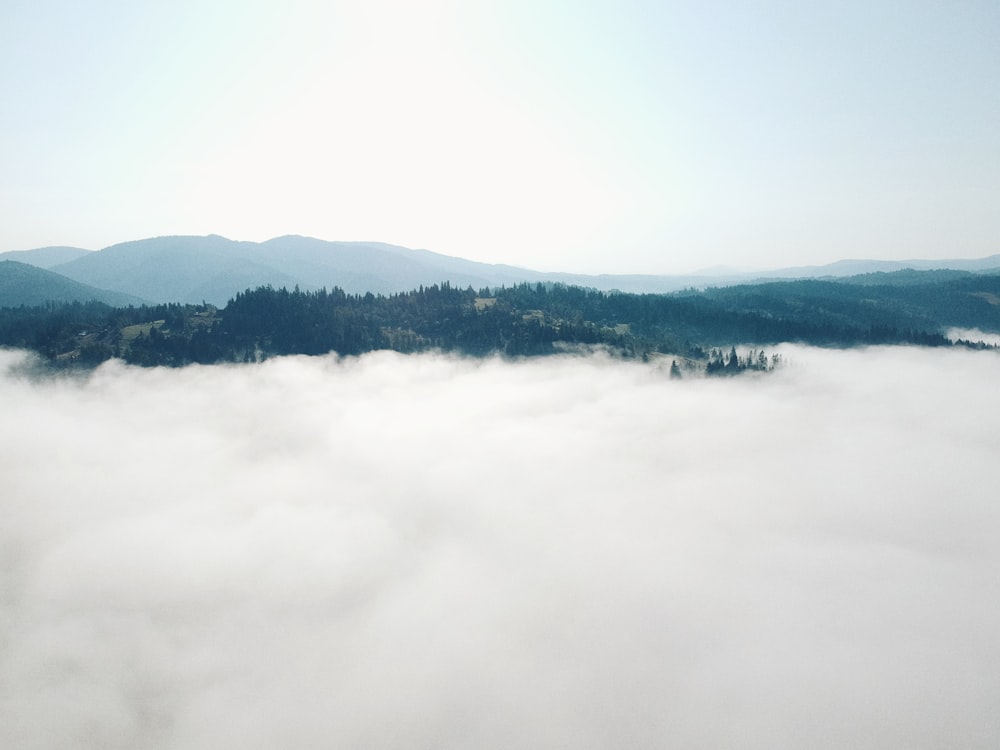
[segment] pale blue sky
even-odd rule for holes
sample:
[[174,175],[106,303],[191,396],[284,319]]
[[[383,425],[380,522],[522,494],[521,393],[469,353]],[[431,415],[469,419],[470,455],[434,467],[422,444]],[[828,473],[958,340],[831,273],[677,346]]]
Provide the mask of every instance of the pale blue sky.
[[1,0],[0,16],[0,251],[63,243],[91,248],[154,235],[215,233],[253,241],[291,232],[339,240],[379,240],[486,261],[579,272],[684,272],[707,266],[766,267],[827,262],[841,258],[977,257],[1000,252],[1000,3],[971,1],[753,2],[332,1],[89,2]]

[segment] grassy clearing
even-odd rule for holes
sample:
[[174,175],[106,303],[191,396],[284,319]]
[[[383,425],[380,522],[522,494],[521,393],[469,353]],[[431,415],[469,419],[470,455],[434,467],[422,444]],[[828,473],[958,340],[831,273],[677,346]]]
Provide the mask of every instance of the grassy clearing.
[[474,303],[475,309],[478,311],[491,307],[496,304],[496,298],[475,298]]
[[126,345],[135,340],[140,334],[148,336],[153,327],[159,329],[165,324],[165,320],[158,320],[153,322],[127,326],[121,329],[121,342]]

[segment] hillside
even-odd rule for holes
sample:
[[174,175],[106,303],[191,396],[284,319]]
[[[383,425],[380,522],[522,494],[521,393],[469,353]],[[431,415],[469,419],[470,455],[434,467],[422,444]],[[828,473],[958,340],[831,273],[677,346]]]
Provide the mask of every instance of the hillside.
[[[476,290],[441,284],[393,295],[349,294],[341,289],[306,291],[265,286],[239,293],[222,309],[207,304],[117,308],[96,303],[0,310],[0,345],[33,348],[52,363],[93,365],[114,356],[135,364],[180,366],[191,363],[246,362],[280,355],[337,353],[350,356],[378,349],[412,352],[435,349],[476,356],[500,354],[510,356],[542,355],[577,346],[603,346],[623,357],[670,356],[725,372],[739,371],[739,365],[724,365],[720,353],[740,344],[753,347],[791,342],[843,347],[883,344],[952,345],[944,334],[950,327],[1000,332],[1000,275],[905,271],[876,286],[863,276],[842,281],[802,280],[745,285],[664,295],[613,293],[558,284],[528,284]],[[759,362],[760,352],[745,361]]]
[[853,259],[841,260],[824,266],[801,266],[775,270],[756,274],[756,278],[772,278],[776,279],[846,277],[878,273],[891,273],[907,269],[926,271],[947,269],[979,273],[993,273],[1000,272],[1000,253],[979,259],[959,259],[939,260],[915,259],[896,261]]
[[37,306],[52,302],[60,303],[95,300],[109,305],[120,306],[135,304],[142,304],[142,300],[127,294],[105,290],[77,282],[56,273],[31,265],[10,260],[0,260],[0,307]]
[[293,235],[278,237],[261,243],[236,241],[215,235],[158,237],[117,244],[94,253],[65,247],[24,251],[18,259],[38,265],[53,262],[61,251],[69,259],[52,265],[50,269],[77,282],[155,302],[208,303],[221,307],[240,291],[266,285],[311,291],[337,287],[351,294],[393,294],[447,281],[453,286],[474,288],[508,286],[524,282],[553,282],[607,291],[639,293],[667,293],[685,289],[746,283],[763,278],[843,277],[849,274],[895,271],[901,268],[951,268],[977,272],[1000,267],[1000,256],[968,261],[842,261],[831,265],[753,273],[726,272],[668,276],[632,274],[610,275],[588,275],[540,271],[499,264],[482,263],[437,253],[374,242],[335,242]]
[[516,282],[538,274],[482,264],[423,251],[416,251],[379,243],[331,242],[296,236],[279,237],[262,243],[238,242],[214,235],[206,237],[164,237],[119,244],[57,266],[53,270],[79,282],[135,295],[155,302],[209,303],[220,306],[243,290],[265,285],[312,290],[337,287],[351,293],[392,293],[450,280],[453,284],[481,286]]
[[0,261],[8,260],[28,264],[39,268],[48,269],[61,264],[66,263],[89,254],[91,251],[80,248],[63,246],[51,246],[29,250],[4,252],[0,254]]

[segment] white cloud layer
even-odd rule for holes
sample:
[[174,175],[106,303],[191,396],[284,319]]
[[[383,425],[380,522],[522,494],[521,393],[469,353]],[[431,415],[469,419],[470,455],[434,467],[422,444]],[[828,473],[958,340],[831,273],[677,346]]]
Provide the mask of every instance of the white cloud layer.
[[1000,334],[987,332],[974,328],[957,328],[953,327],[946,331],[946,335],[953,341],[965,340],[975,343],[983,343],[994,346],[1000,346]]
[[510,363],[377,353],[353,360],[288,358],[255,366],[141,370],[108,363],[87,379],[30,380],[17,374],[23,353],[0,354],[0,746],[14,748],[557,748],[995,748],[1000,740],[1000,556],[996,474],[999,359],[991,352],[878,349],[843,352],[787,349],[788,368],[759,379],[670,381],[656,368],[592,357]]

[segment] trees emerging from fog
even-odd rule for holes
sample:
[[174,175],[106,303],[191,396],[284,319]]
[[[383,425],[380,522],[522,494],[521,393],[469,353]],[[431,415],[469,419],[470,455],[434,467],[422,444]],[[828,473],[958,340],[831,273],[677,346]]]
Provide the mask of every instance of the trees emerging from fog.
[[[780,354],[771,354],[770,359],[764,350],[751,350],[743,357],[739,356],[734,346],[725,356],[720,349],[713,349],[709,354],[705,366],[705,372],[709,375],[735,375],[746,371],[765,372],[771,371],[781,363]],[[673,365],[670,374],[674,376]]]

